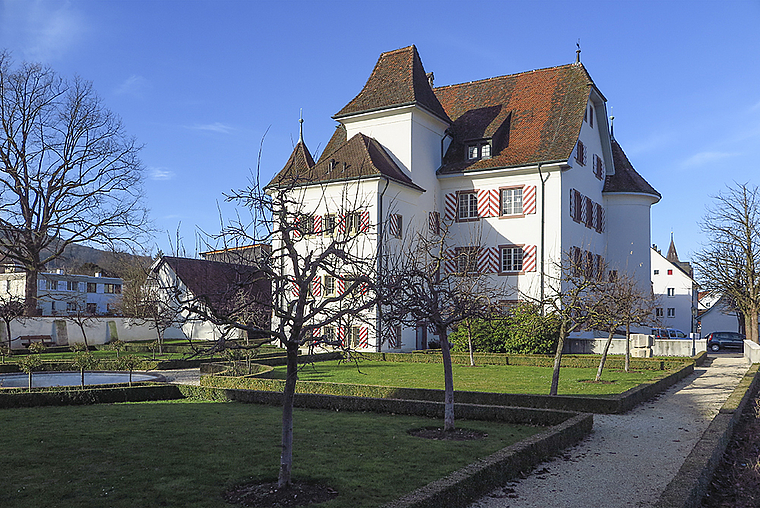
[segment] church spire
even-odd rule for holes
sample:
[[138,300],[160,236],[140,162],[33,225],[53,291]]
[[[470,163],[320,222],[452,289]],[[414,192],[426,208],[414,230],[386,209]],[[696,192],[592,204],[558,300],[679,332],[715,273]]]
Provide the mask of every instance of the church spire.
[[672,263],[679,263],[678,255],[676,249],[674,242],[674,236],[672,231],[671,234],[671,239],[667,254],[666,259]]

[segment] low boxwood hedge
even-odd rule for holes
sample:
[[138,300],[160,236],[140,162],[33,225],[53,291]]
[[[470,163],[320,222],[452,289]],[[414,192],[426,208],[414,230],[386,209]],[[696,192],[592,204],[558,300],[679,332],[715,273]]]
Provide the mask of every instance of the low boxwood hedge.
[[53,406],[76,405],[104,403],[134,402],[178,399],[184,397],[175,385],[163,384],[149,384],[129,387],[125,385],[102,387],[65,387],[33,388],[31,392],[27,388],[15,389],[8,389],[0,391],[0,408],[10,408],[44,406]]

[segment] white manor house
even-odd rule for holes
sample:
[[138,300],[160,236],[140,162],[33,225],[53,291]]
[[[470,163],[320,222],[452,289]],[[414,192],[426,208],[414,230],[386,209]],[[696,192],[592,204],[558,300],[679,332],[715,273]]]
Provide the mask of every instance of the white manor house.
[[[477,269],[514,289],[503,294],[503,302],[515,302],[521,293],[539,294],[548,282],[541,274],[548,273],[562,256],[569,254],[597,267],[603,264],[636,277],[647,292],[651,289],[650,242],[650,207],[662,198],[636,171],[611,133],[605,99],[578,58],[576,63],[435,88],[432,73],[426,73],[415,45],[381,54],[363,89],[333,117],[339,125],[316,163],[301,137],[285,167],[270,183],[270,187],[301,174],[304,178],[296,193],[311,221],[304,238],[316,239],[346,226],[366,235],[365,252],[377,252],[383,242],[400,242],[407,232],[446,223],[452,243],[477,255]],[[382,323],[375,308],[355,330],[321,330],[322,334],[348,338],[352,346],[377,351],[425,349],[429,331],[426,325],[396,331],[389,340],[377,340]],[[340,281],[325,273],[317,282],[316,298],[341,289]],[[355,210],[342,209],[346,194],[357,196]],[[379,234],[380,224],[387,224],[386,234]],[[475,250],[471,239],[478,238]]]

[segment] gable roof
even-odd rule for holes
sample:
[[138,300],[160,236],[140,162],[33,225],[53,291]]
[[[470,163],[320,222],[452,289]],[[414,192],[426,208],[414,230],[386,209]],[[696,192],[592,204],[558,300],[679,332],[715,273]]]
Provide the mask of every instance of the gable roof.
[[420,106],[442,119],[448,122],[449,118],[433,92],[416,48],[414,45],[381,54],[371,74],[360,93],[338,112],[333,118],[338,119],[358,114],[408,105],[415,105]]
[[[566,161],[570,158],[579,135],[587,102],[594,84],[582,64],[577,63],[466,83],[435,88],[434,91],[453,124],[449,131],[453,138],[439,174],[536,164],[540,162]],[[492,158],[474,161],[465,160],[465,148],[467,140],[492,139]]]
[[271,283],[259,269],[254,266],[178,257],[163,256],[153,270],[157,272],[163,264],[167,265],[185,285],[195,298],[199,299],[210,306],[217,312],[223,314],[231,310],[235,305],[240,306],[240,302],[236,302],[241,292],[254,304],[267,307],[271,306]]
[[[300,168],[295,165],[288,165],[274,177],[267,187],[275,187],[287,185],[301,185],[358,179],[363,178],[381,176],[419,190],[423,190],[412,182],[411,178],[404,173],[393,160],[379,142],[363,134],[359,133],[348,140],[337,146],[327,155],[323,155],[317,164],[310,167],[304,167]],[[341,135],[340,130],[336,130],[334,137]],[[345,130],[341,133],[345,137]],[[328,147],[333,143],[332,139]]]
[[614,138],[611,138],[611,146],[615,173],[606,175],[603,192],[617,192],[647,194],[656,197],[658,201],[662,196],[635,170],[620,146]]

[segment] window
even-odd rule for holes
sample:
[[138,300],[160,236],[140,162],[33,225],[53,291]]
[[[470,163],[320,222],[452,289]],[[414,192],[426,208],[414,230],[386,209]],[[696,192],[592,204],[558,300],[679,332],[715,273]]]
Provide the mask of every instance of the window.
[[336,281],[335,277],[328,275],[324,275],[324,286],[325,296],[335,296],[336,292]]
[[604,177],[604,167],[602,159],[598,155],[594,154],[593,159],[593,172],[597,179],[602,180]]
[[117,284],[104,284],[104,293],[109,294],[121,294],[121,285]]
[[329,343],[334,343],[336,340],[336,332],[335,327],[329,326],[324,326],[322,332],[323,330],[323,338],[324,342]]
[[523,190],[522,186],[517,188],[511,188],[501,189],[501,194],[500,198],[501,202],[500,209],[500,215],[504,216],[507,215],[519,215],[523,213],[523,200],[522,198]]
[[668,308],[667,311],[667,317],[670,318],[674,318],[675,316],[675,308]]
[[333,234],[337,223],[335,214],[326,214],[323,218],[323,231],[325,236],[329,236]]
[[456,248],[456,261],[457,273],[464,275],[469,273],[473,273],[477,271],[477,259],[478,247],[465,247],[461,248]]
[[96,314],[97,310],[97,304],[95,303],[87,303],[86,308],[87,313],[92,315]]
[[594,124],[594,109],[592,105],[589,105],[587,109],[588,109],[588,114],[587,116],[589,125],[593,128]]
[[352,326],[350,332],[349,343],[349,347],[354,348],[358,348],[360,343],[360,327],[356,326]]
[[298,231],[303,235],[314,234],[314,216],[310,214],[304,214],[299,217],[298,222]]
[[78,282],[74,281],[67,281],[67,291],[78,291]]
[[57,280],[53,280],[50,279],[46,280],[46,289],[49,290],[57,290],[58,282]]
[[591,228],[594,226],[594,202],[590,198],[586,196],[583,201],[584,205],[584,215],[585,223],[586,227]]
[[490,141],[480,141],[467,144],[467,160],[489,159],[491,156],[491,146]]
[[389,344],[391,348],[398,349],[402,348],[402,329],[401,325],[396,325],[390,328]]
[[577,144],[576,156],[575,158],[579,165],[586,166],[587,157],[586,148],[582,141],[579,140]]
[[521,247],[501,247],[501,261],[500,272],[518,272],[522,271],[523,265],[523,251]]
[[675,297],[675,288],[667,288],[667,296],[670,297]]
[[361,217],[360,213],[356,212],[351,212],[345,215],[346,234],[352,234],[360,232]]
[[673,275],[673,271],[672,269],[668,269],[667,271],[667,275]]
[[657,269],[654,270],[654,275],[658,275],[659,274],[659,270]]
[[663,317],[663,308],[657,308],[656,307],[655,312],[656,317]]
[[458,194],[458,207],[457,216],[458,220],[470,220],[478,218],[478,213],[477,192],[462,192]]
[[87,286],[86,291],[89,293],[97,293],[97,284],[95,283],[87,283]]
[[72,313],[77,311],[78,309],[78,304],[77,306],[76,302],[67,302],[67,312]]

